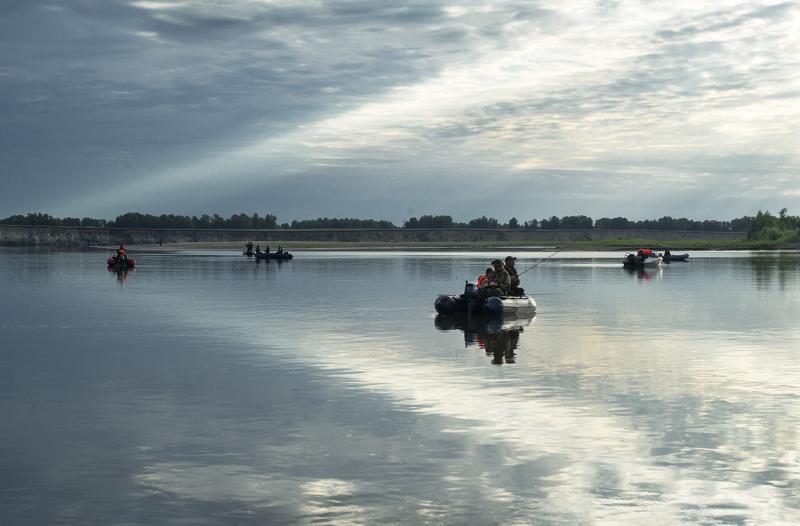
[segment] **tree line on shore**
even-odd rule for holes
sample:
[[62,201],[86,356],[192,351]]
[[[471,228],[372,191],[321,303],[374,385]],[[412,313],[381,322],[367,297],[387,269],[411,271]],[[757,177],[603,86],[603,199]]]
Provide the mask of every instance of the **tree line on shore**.
[[767,241],[776,243],[789,242],[796,242],[800,241],[800,216],[790,216],[787,209],[783,208],[776,217],[769,213],[769,211],[763,212],[759,211],[752,221],[750,228],[748,230],[748,239]]
[[505,224],[494,218],[484,216],[464,222],[456,222],[450,215],[424,215],[419,218],[413,217],[404,223],[403,228],[420,228],[429,229],[433,228],[514,229],[539,230],[568,229],[610,229],[633,230],[672,230],[695,231],[748,231],[754,218],[747,216],[731,220],[695,220],[665,216],[658,219],[632,220],[622,217],[593,219],[584,215],[575,215],[537,219],[531,219],[521,224],[514,216]]
[[521,224],[515,217],[504,223],[495,218],[483,216],[459,223],[449,215],[425,215],[410,218],[400,226],[386,220],[343,218],[320,218],[280,223],[274,214],[234,214],[227,218],[218,214],[195,216],[168,214],[157,215],[134,212],[125,213],[112,220],[89,218],[58,218],[45,213],[33,213],[13,215],[0,220],[0,224],[11,225],[130,228],[169,229],[414,229],[442,229],[455,228],[478,229],[514,229],[537,230],[568,229],[668,230],[719,232],[748,232],[748,238],[772,241],[795,240],[800,232],[800,216],[789,216],[785,207],[776,217],[768,211],[729,220],[697,220],[667,216],[656,219],[632,220],[622,217],[593,219],[584,215],[572,215],[528,220]]

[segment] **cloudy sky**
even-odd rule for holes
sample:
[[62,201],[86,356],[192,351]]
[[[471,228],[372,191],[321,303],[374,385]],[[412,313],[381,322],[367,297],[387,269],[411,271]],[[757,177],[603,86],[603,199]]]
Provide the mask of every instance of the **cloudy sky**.
[[0,14],[0,216],[37,210],[58,215],[111,217],[126,211],[229,214],[241,211],[277,214],[280,221],[319,216],[388,218],[399,222],[411,215],[442,212],[463,219],[487,214],[506,220],[582,213],[593,216],[732,218],[762,209],[800,211],[800,2],[672,0],[668,2],[612,0],[416,2],[277,0],[2,0]]

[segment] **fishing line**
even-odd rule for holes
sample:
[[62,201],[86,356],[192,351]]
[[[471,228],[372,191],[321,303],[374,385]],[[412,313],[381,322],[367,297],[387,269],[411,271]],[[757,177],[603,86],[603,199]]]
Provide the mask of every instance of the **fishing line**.
[[565,248],[566,247],[560,247],[554,252],[545,258],[541,260],[527,269],[523,271],[518,273],[518,276],[520,276],[526,272],[534,268],[545,261],[546,261],[552,257]]

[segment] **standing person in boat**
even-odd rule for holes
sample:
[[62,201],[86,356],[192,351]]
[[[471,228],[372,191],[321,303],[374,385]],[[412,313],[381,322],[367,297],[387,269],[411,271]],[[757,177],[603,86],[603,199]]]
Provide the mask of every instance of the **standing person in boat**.
[[508,273],[510,277],[509,295],[520,296],[524,294],[524,289],[520,288],[520,280],[515,265],[516,258],[508,255],[505,259],[505,269]]
[[123,245],[121,244],[117,250],[117,254],[115,259],[119,262],[127,262],[127,254],[125,249]]
[[256,250],[254,251],[258,254],[262,253],[261,252],[261,250],[260,245],[256,245]]
[[270,252],[270,248],[269,245],[266,245],[265,248],[264,252],[267,254],[271,253]]
[[279,245],[279,246],[277,250],[277,254],[282,254],[283,252],[282,246]]
[[253,252],[253,245],[252,241],[248,241],[246,244],[246,253],[250,254],[251,253]]
[[493,270],[489,279],[489,282],[487,286],[480,290],[482,299],[494,296],[503,296],[507,294],[511,283],[511,279],[508,273],[505,269],[501,260],[497,259],[492,262]]

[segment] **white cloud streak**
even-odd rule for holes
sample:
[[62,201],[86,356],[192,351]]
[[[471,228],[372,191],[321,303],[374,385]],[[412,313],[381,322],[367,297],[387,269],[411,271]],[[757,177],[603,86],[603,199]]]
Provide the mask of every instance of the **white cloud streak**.
[[[241,200],[304,180],[314,180],[332,200],[309,196],[321,214],[343,195],[332,195],[325,172],[332,167],[370,171],[372,184],[397,190],[386,182],[402,178],[410,190],[436,173],[455,203],[467,201],[457,195],[477,186],[487,177],[513,185],[532,177],[544,183],[520,192],[520,198],[546,195],[550,207],[539,215],[570,212],[575,205],[592,214],[618,213],[607,209],[619,187],[646,196],[647,190],[630,185],[645,181],[664,188],[655,213],[679,213],[690,191],[716,197],[717,209],[752,214],[754,202],[796,205],[800,111],[800,35],[800,11],[794,3],[748,2],[679,2],[675,4],[606,3],[574,0],[544,9],[514,2],[441,5],[441,11],[419,3],[391,9],[365,3],[181,2],[136,1],[129,6],[147,17],[134,30],[141,39],[168,48],[130,53],[144,68],[165,56],[177,67],[159,81],[151,70],[147,83],[167,81],[165,95],[174,89],[175,75],[186,75],[198,84],[196,111],[248,115],[257,124],[223,129],[224,139],[210,148],[210,128],[173,154],[161,153],[146,165],[139,164],[129,182],[62,201],[63,211],[149,203],[160,195],[159,207],[186,198],[187,184],[199,192],[223,184]],[[246,99],[232,99],[222,80],[240,82],[249,75]],[[202,66],[180,67],[180,58],[194,56],[190,42],[210,58]],[[757,181],[738,198],[729,192],[730,183],[745,175]],[[501,196],[489,194],[484,201],[489,213],[522,204],[496,202]],[[354,174],[343,196],[364,182]],[[206,43],[193,41],[203,30],[213,37]],[[575,175],[562,182],[552,174],[568,172]],[[218,34],[234,40],[229,44],[213,38]],[[760,194],[757,186],[776,186]]]

